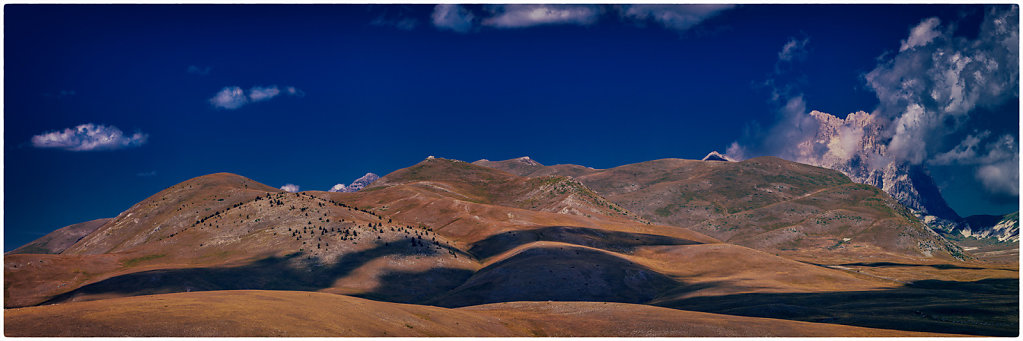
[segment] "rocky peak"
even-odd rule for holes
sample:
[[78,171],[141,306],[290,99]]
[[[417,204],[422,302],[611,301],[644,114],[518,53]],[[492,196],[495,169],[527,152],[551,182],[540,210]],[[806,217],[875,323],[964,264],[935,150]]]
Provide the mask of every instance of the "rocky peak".
[[515,160],[521,163],[523,163],[532,166],[543,166],[540,163],[533,160],[528,156],[524,156],[520,157],[515,159]]
[[702,161],[733,161],[728,157],[716,151],[712,151],[703,158],[702,157]]
[[331,188],[328,192],[345,192],[347,193],[356,192],[366,187],[381,177],[373,173],[366,173],[365,175],[357,179],[347,186],[343,184],[338,184]]
[[850,114],[844,119],[816,110],[809,113],[818,123],[816,135],[799,144],[795,161],[840,171],[854,181],[875,186],[883,190],[894,198],[901,204],[909,208],[932,228],[948,232],[959,228],[960,217],[948,206],[927,170],[922,165],[912,165],[907,162],[894,160],[887,155],[887,140],[883,139],[884,124],[874,115],[863,111]]

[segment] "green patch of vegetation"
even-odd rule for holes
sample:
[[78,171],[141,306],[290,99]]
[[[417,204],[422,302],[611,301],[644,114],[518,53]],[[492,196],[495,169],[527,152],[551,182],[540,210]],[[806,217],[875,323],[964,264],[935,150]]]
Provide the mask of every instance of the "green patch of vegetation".
[[654,213],[660,216],[665,217],[670,216],[672,213],[672,206],[678,206],[673,204],[668,204],[670,205],[656,209]]
[[835,244],[826,248],[829,250],[833,250],[836,249],[840,247],[844,244],[848,242],[844,240],[840,240]]
[[164,254],[152,254],[149,255],[133,258],[122,262],[122,266],[129,267],[135,266],[141,263],[161,258],[167,256]]

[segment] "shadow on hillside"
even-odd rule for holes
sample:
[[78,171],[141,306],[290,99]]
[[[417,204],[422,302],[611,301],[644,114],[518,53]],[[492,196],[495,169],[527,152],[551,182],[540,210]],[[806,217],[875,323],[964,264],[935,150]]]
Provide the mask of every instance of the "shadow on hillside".
[[520,301],[598,301],[642,304],[651,301],[667,291],[685,285],[671,278],[630,260],[600,251],[576,246],[548,246],[527,249],[481,269],[457,288],[426,303],[450,308],[493,303]]
[[379,285],[372,292],[363,294],[353,294],[352,296],[381,301],[404,303],[421,303],[438,295],[449,291],[465,282],[474,272],[462,269],[442,268],[433,268],[422,272],[413,272],[399,271],[386,273],[379,278]]
[[505,252],[523,244],[539,241],[561,242],[602,249],[620,253],[631,253],[637,246],[671,245],[691,245],[700,243],[695,241],[665,236],[648,234],[612,231],[580,227],[550,226],[530,230],[510,231],[494,235],[473,244],[469,252],[482,260]]
[[[54,297],[41,304],[50,304],[68,301],[77,297],[84,298],[109,294],[121,296],[130,296],[195,291],[226,290],[280,290],[313,291],[331,287],[336,280],[347,276],[354,270],[375,259],[387,256],[403,256],[434,255],[440,252],[463,252],[446,246],[439,250],[432,247],[411,247],[411,238],[394,242],[387,246],[381,245],[367,250],[344,254],[333,264],[323,264],[320,259],[297,252],[281,257],[269,257],[241,266],[152,270],[121,275],[83,286],[71,291]],[[382,290],[377,290],[379,297],[390,297],[403,302],[412,302],[419,297],[430,297],[447,291],[459,285],[473,273],[467,270],[442,268],[428,272],[401,276],[389,274],[391,280],[399,280],[405,283],[416,283],[407,287],[384,283]]]
[[756,293],[682,299],[659,304],[663,306],[677,309],[734,315],[785,319],[887,329],[994,336],[1016,336],[1019,332],[1019,279],[985,279],[973,282],[963,282],[930,280],[918,281],[898,288],[868,291],[812,293]]
[[975,270],[983,270],[986,268],[976,267],[967,267],[949,264],[909,264],[903,263],[883,262],[861,263],[853,263],[839,264],[843,266],[854,266],[877,267],[929,267],[944,270],[954,269]]

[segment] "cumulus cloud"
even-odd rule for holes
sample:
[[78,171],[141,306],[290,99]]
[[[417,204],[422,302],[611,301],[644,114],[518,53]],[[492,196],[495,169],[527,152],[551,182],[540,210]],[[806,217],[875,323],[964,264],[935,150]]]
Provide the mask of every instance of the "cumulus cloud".
[[962,129],[971,119],[969,114],[979,107],[990,108],[1001,104],[1012,98],[1018,98],[1018,10],[1014,5],[1003,8],[992,8],[986,14],[978,36],[973,40],[940,32],[932,37],[929,32],[936,32],[937,20],[926,20],[912,31],[904,46],[911,46],[884,62],[866,75],[867,84],[874,90],[880,102],[878,113],[892,121],[891,129],[892,141],[889,145],[890,152],[897,157],[906,159],[913,163],[923,163],[948,134]]
[[475,16],[467,9],[461,5],[453,4],[439,4],[434,7],[434,10],[431,16],[432,22],[437,29],[448,30],[460,33],[467,33],[472,29]]
[[979,167],[976,172],[977,179],[981,181],[987,191],[993,194],[997,194],[1015,196],[1019,196],[1019,159],[1017,154],[1013,159],[991,164],[984,165]]
[[981,140],[990,135],[990,131],[984,131],[974,135],[975,134],[968,135],[955,147],[948,151],[937,155],[929,161],[930,164],[939,165],[947,165],[957,163],[969,162],[975,159],[977,155],[976,151]]
[[214,107],[231,110],[236,109],[246,104],[248,101],[247,97],[242,89],[236,86],[230,86],[224,88],[220,91],[212,98],[208,99]]
[[339,184],[334,185],[333,187],[328,190],[328,192],[345,192],[347,186],[339,183]]
[[[216,108],[230,110],[237,109],[247,104],[269,100],[281,94],[280,88],[274,84],[270,86],[255,86],[251,88],[246,92],[241,87],[235,86],[229,86],[224,88],[208,100]],[[306,94],[293,86],[286,86],[285,93],[292,96],[302,97]]]
[[927,45],[941,34],[936,29],[940,22],[939,18],[933,17],[924,20],[910,31],[910,36],[901,42],[900,52],[916,47]]
[[275,86],[263,87],[257,86],[250,89],[248,94],[249,98],[252,102],[257,102],[267,100],[272,98],[280,94],[280,91],[277,86],[273,85]]
[[790,40],[786,43],[778,54],[778,60],[780,61],[789,62],[795,60],[793,59],[801,60],[806,58],[807,52],[806,47],[809,42],[809,38],[800,39],[790,38]]
[[491,5],[486,8],[493,15],[481,21],[482,25],[500,28],[517,28],[543,25],[564,24],[588,25],[596,22],[601,12],[600,7],[588,5],[568,5],[540,4],[524,5]]
[[299,191],[299,186],[297,185],[292,184],[288,183],[288,184],[283,185],[280,189],[290,193],[295,193]]
[[967,135],[960,143],[950,150],[936,156],[927,162],[934,165],[960,165],[975,166],[974,174],[989,193],[1018,196],[1019,171],[1019,148],[1015,137],[1008,134],[1000,136],[981,146],[981,142],[987,140],[991,134],[989,130],[973,134]]
[[113,150],[131,147],[137,147],[142,145],[148,140],[148,135],[140,132],[129,135],[124,134],[121,130],[114,126],[100,125],[89,123],[70,128],[60,131],[52,131],[33,136],[30,141],[35,148],[49,148],[62,149],[70,151],[84,151]]
[[735,7],[735,5],[721,4],[696,4],[682,5],[660,4],[638,4],[636,5],[625,5],[620,7],[622,17],[641,22],[651,20],[668,29],[679,31],[684,31],[689,29],[703,21],[719,14],[724,11]]

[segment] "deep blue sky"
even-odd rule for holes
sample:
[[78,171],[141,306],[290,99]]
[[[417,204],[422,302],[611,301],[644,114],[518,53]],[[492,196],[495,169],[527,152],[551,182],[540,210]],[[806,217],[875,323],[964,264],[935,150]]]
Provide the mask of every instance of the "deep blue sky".
[[[436,28],[431,22],[432,6],[229,6],[6,5],[5,10],[4,151],[4,249],[10,250],[64,225],[116,215],[147,196],[189,178],[215,172],[233,172],[275,187],[294,182],[304,190],[324,190],[372,171],[381,175],[414,164],[429,155],[472,161],[482,158],[498,160],[528,155],[545,164],[570,163],[602,168],[666,157],[699,158],[713,150],[724,150],[750,122],[772,123],[779,107],[760,83],[772,76],[782,45],[794,38],[809,38],[806,60],[785,80],[799,85],[809,108],[839,115],[876,108],[878,99],[862,80],[885,52],[897,51],[911,28],[930,16],[964,23],[962,32],[974,31],[984,8],[957,6],[831,6],[753,5],[727,9],[686,30],[672,30],[650,22],[642,26],[611,13],[588,25],[550,25],[508,29],[481,27],[465,34]],[[149,136],[141,146],[101,151],[71,151],[33,147],[31,137],[87,123],[115,126],[129,135],[137,130]],[[286,94],[231,110],[214,108],[209,99],[226,87],[272,86],[297,88],[304,96]],[[960,214],[1005,213],[1006,208],[951,201]]]

